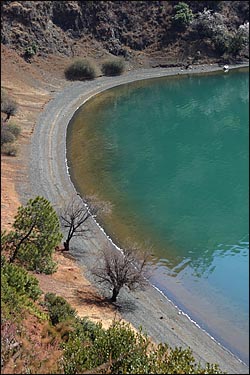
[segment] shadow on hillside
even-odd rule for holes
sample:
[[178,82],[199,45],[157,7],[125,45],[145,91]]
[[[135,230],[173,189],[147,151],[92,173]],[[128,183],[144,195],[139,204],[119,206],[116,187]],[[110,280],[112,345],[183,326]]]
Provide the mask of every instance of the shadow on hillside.
[[75,292],[75,294],[79,301],[79,303],[84,304],[92,305],[100,307],[111,307],[112,305],[110,302],[108,298],[103,297],[99,296],[95,293],[90,291],[86,291],[79,289],[78,288]]

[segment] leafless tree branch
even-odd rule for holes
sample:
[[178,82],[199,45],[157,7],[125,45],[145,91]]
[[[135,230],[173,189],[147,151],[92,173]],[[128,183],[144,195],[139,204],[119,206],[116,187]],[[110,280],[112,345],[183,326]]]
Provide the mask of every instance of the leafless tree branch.
[[63,227],[68,229],[67,237],[64,243],[64,250],[69,250],[69,244],[72,238],[76,236],[85,236],[89,231],[88,227],[85,225],[90,216],[95,216],[99,211],[103,211],[106,205],[102,202],[98,200],[94,197],[88,197],[84,200],[77,196],[71,196],[68,200],[63,207],[60,212],[60,219]]
[[93,274],[99,283],[105,283],[112,287],[113,293],[111,298],[111,302],[115,302],[121,288],[127,286],[132,291],[145,287],[148,283],[149,274],[148,263],[149,256],[146,252],[142,254],[138,252],[138,250],[134,248],[126,249],[122,252],[109,245],[104,248],[95,265],[92,269]]

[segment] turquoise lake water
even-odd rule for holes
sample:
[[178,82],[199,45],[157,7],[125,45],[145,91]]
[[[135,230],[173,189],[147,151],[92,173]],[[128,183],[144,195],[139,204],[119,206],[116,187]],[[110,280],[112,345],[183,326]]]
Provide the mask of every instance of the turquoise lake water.
[[117,87],[93,98],[78,110],[70,123],[67,140],[67,155],[71,177],[78,191],[85,195],[94,195],[111,205],[112,212],[103,216],[100,221],[105,230],[120,247],[134,243],[151,249],[154,270],[151,282],[189,316],[218,341],[245,362],[249,364],[249,259],[249,161],[249,76],[248,71],[237,70],[226,73],[216,73],[204,75],[191,75],[147,80]]

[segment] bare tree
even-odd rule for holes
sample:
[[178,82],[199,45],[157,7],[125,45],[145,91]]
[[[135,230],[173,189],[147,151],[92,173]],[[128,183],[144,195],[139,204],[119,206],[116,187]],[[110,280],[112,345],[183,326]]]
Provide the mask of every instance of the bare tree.
[[86,224],[87,221],[90,216],[96,216],[98,212],[102,212],[105,214],[109,214],[111,211],[111,206],[109,202],[105,202],[100,200],[94,195],[86,196],[84,200],[78,195],[76,196],[72,196],[68,199],[63,207],[60,211],[60,219],[63,227],[68,229],[67,237],[64,243],[64,250],[69,252],[69,244],[71,239],[75,236],[85,236],[89,230]]
[[97,211],[97,207],[90,205],[92,204],[87,205],[86,201],[83,200],[78,196],[69,199],[61,210],[60,215],[61,222],[63,227],[68,229],[67,237],[64,243],[64,250],[69,251],[69,244],[71,239],[75,236],[85,236],[88,229],[85,224],[87,220],[91,215],[95,215]]
[[132,291],[137,289],[141,289],[147,285],[149,274],[147,264],[148,266],[148,254],[139,254],[136,249],[127,249],[122,252],[113,248],[110,246],[106,246],[99,256],[96,265],[92,269],[93,274],[99,283],[106,283],[112,287],[112,294],[111,301],[115,302],[122,287],[127,286]]

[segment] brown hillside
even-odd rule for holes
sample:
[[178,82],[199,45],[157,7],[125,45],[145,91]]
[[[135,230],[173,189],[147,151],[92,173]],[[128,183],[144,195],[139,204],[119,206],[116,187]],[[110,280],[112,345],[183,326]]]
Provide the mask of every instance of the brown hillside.
[[[188,55],[193,56],[197,50],[201,51],[201,59],[206,60],[216,60],[220,57],[210,42],[200,37],[199,33],[194,33],[190,27],[185,30],[177,28],[173,23],[174,7],[179,1],[1,1],[2,33],[2,43],[18,51],[20,55],[24,54],[26,48],[35,45],[38,51],[38,56],[43,57],[49,54],[72,57],[77,56],[91,56],[97,59],[111,54],[115,56],[123,56],[129,61],[140,61],[151,66],[157,63],[168,65],[184,61]],[[194,14],[207,8],[220,13],[225,16],[226,22],[232,30],[248,20],[249,8],[249,1],[187,1]]]

